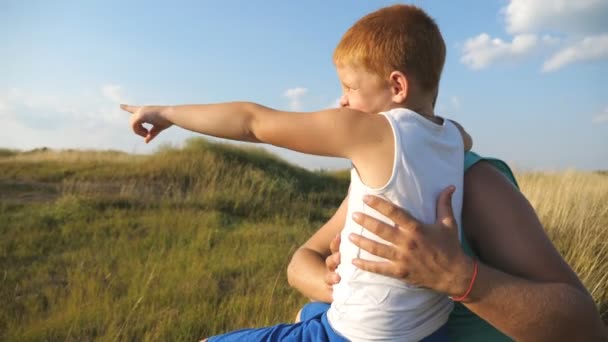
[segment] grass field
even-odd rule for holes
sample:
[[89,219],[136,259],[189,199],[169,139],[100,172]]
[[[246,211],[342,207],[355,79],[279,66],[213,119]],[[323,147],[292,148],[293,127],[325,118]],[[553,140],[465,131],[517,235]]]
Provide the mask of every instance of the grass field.
[[[347,191],[348,173],[310,172],[288,164],[261,150],[213,144],[195,138],[180,149],[165,147],[151,156],[136,156],[118,152],[42,150],[23,152],[0,149],[0,340],[13,341],[123,341],[195,341],[203,336],[245,326],[257,326],[292,320],[297,308],[306,301],[287,285],[285,268],[293,251],[331,215]],[[608,175],[600,173],[562,172],[517,174],[521,188],[536,209],[551,239],[591,292],[606,321],[608,314]]]

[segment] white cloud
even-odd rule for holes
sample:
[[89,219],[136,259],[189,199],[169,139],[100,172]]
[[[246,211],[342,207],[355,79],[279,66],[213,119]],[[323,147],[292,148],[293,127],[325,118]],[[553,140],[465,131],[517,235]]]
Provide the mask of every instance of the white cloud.
[[608,23],[605,18],[608,17],[608,1],[604,0],[511,0],[509,4],[503,9],[507,31],[512,34],[540,32],[549,30],[573,34],[579,34],[598,33],[608,30]]
[[596,60],[608,58],[608,33],[587,37],[578,42],[564,48],[557,52],[544,63],[542,70],[546,72],[549,72],[557,70],[567,65],[578,62]]
[[599,124],[608,123],[608,105],[604,110],[604,112],[594,117],[593,116],[592,123],[597,124]]
[[104,97],[105,97],[116,104],[126,103],[125,99],[122,94],[122,86],[118,85],[108,84],[110,85],[104,85],[101,87],[101,91]]
[[98,91],[88,94],[63,96],[52,94],[46,94],[42,95],[33,91],[13,88],[4,93],[0,92],[0,102],[3,108],[0,112],[1,117],[11,117],[24,124],[42,127],[45,123],[53,127],[66,121],[86,122],[90,124],[101,123],[108,123],[123,124],[125,116],[117,104],[124,99],[121,93],[122,87],[118,85],[100,86]]
[[61,122],[60,125],[52,128],[46,127],[43,128],[27,124],[14,118],[6,118],[0,117],[0,125],[9,132],[0,136],[0,146],[25,150],[41,147],[47,147],[60,149],[65,148],[100,149],[118,149],[125,150],[125,147],[136,145],[138,139],[133,134],[129,134],[128,125],[124,124],[124,130],[116,125],[101,124],[91,125],[81,122]]
[[460,97],[455,95],[451,95],[446,97],[440,96],[435,106],[435,114],[442,116],[445,115],[449,117],[455,113],[455,112],[459,112],[462,107],[463,102]]
[[[464,53],[460,61],[467,65],[473,69],[481,69],[495,63],[507,60],[511,60],[516,57],[523,57],[533,52],[538,46],[539,40],[537,36],[532,34],[520,35],[515,36],[511,42],[506,42],[498,38],[491,38],[487,33],[483,33],[475,37],[469,39],[465,42],[463,50]],[[539,41],[544,43],[544,40]]]
[[559,45],[562,41],[560,38],[554,36],[548,35],[544,35],[541,39],[543,45],[551,47]]
[[308,88],[299,87],[288,89],[284,92],[283,96],[287,97],[290,101],[289,106],[290,110],[295,111],[300,111],[302,108],[302,103],[301,101],[303,96],[308,92]]
[[536,51],[544,51],[552,55],[543,64],[542,71],[554,71],[573,63],[608,58],[608,48],[605,41],[608,29],[608,0],[510,0],[507,6],[501,9],[501,13],[504,17],[506,32],[512,36],[512,41],[508,43],[509,39],[491,38],[486,32],[465,41],[461,62],[473,69],[481,69],[497,63],[530,56]]
[[59,99],[55,96],[51,95],[36,95],[24,92],[24,91],[18,88],[12,88],[0,94],[0,103],[2,103],[2,111],[7,112],[13,110],[16,105],[18,105],[30,108],[50,108],[55,109],[59,107],[60,105]]
[[83,90],[82,94],[40,94],[35,91],[16,88],[5,90],[0,89],[0,124],[4,128],[5,134],[0,135],[0,146],[5,147],[24,149],[42,146],[80,148],[118,148],[131,140],[128,124],[128,116],[120,110],[116,101],[122,99],[120,86],[116,85],[102,86],[92,93],[87,90]]
[[452,96],[450,99],[451,106],[456,110],[460,109],[461,107],[461,102],[460,98],[456,96]]

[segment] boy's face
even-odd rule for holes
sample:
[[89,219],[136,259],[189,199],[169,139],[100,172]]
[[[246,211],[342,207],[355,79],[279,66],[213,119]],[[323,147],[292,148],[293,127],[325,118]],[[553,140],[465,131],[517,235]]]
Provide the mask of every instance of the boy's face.
[[340,106],[359,110],[367,113],[374,114],[391,109],[392,103],[392,93],[388,81],[382,79],[378,76],[369,72],[363,68],[359,67],[354,67],[341,65],[336,67],[337,73],[342,85],[343,93],[340,99]]

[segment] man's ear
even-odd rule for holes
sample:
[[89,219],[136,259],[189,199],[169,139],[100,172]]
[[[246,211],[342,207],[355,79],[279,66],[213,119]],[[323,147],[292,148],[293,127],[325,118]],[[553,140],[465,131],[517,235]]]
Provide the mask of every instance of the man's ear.
[[398,71],[393,71],[389,77],[389,83],[391,88],[392,94],[392,98],[393,102],[398,103],[404,103],[408,96],[409,90],[409,85],[407,77],[402,72]]

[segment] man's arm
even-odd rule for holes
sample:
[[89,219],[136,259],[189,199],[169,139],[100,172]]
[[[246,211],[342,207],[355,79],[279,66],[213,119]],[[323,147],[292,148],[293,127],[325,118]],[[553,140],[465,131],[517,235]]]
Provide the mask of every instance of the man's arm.
[[[341,231],[344,225],[347,211],[348,195],[342,203],[331,219],[326,222],[315,234],[294,253],[287,270],[288,281],[290,285],[296,289],[305,296],[315,301],[332,302],[332,287],[324,280],[330,271],[326,266],[326,257],[331,254],[330,248],[330,244]],[[339,259],[339,254],[334,256]]]
[[[462,215],[464,232],[479,256],[479,266],[476,280],[463,304],[505,334],[518,341],[606,341],[605,329],[592,299],[577,277],[550,242],[533,209],[525,198],[502,174],[489,164],[482,162],[472,167],[465,173],[463,210]],[[384,244],[356,234],[349,237],[355,245],[388,261],[353,260],[354,265],[364,270],[382,274],[453,296],[460,296],[466,293],[475,272],[471,258],[465,255],[458,241],[456,222],[453,215],[449,195],[454,190],[448,188],[441,193],[437,206],[437,218],[435,224],[422,224],[401,208],[378,197],[364,199],[368,205],[397,224],[393,226],[357,211],[352,219],[390,244]]]
[[472,137],[468,134],[464,128],[457,122],[453,120],[448,120],[451,122],[457,127],[462,137],[465,151],[469,151],[472,149],[473,143]]
[[466,307],[506,334],[519,341],[603,341],[604,328],[591,296],[551,243],[529,202],[492,165],[481,162],[465,173],[463,210],[462,214],[465,233],[479,254],[482,262],[479,266],[478,277]]

